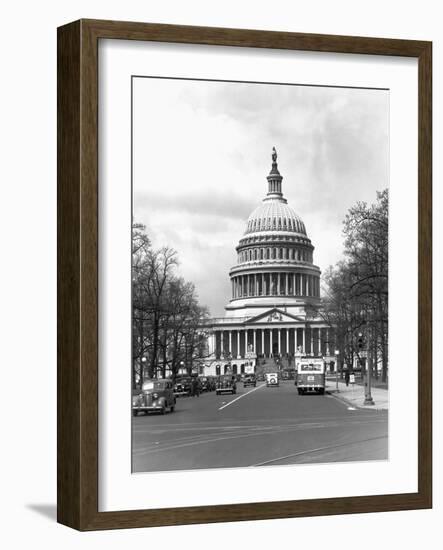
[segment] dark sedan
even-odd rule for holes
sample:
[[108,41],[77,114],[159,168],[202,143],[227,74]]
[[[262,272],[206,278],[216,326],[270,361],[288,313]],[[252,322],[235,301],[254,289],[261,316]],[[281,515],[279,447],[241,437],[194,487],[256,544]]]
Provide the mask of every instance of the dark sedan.
[[236,394],[236,377],[231,375],[223,375],[218,378],[216,385],[216,394],[219,395],[222,393],[229,393]]

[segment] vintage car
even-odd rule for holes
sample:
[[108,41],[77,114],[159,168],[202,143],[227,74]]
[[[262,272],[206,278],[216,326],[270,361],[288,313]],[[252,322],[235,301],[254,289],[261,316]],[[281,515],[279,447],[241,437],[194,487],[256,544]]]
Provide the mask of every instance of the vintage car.
[[168,408],[170,412],[174,412],[176,400],[173,391],[172,381],[164,379],[152,379],[144,381],[141,390],[133,390],[132,403],[132,407],[133,415],[136,416],[141,412],[147,413],[150,412],[157,412],[164,414]]
[[203,392],[210,392],[214,390],[214,385],[210,377],[206,376],[199,377],[199,378],[201,390]]
[[236,379],[235,375],[223,375],[218,378],[216,385],[216,394],[219,395],[222,393],[229,393],[236,394]]
[[246,374],[243,379],[243,387],[252,386],[256,387],[257,380],[255,375],[253,374]]
[[192,389],[192,381],[191,377],[178,377],[175,381],[173,388],[173,392],[176,397],[185,396],[190,396]]
[[266,381],[266,385],[267,387],[274,386],[279,386],[279,377],[277,372],[269,372],[265,374]]
[[207,379],[208,381],[209,391],[215,391],[216,387],[216,377],[212,376],[208,376]]

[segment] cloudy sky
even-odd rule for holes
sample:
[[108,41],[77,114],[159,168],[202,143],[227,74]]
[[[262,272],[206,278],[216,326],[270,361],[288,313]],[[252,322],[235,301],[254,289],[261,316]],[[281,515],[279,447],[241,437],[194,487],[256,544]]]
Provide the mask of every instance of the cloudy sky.
[[195,284],[201,302],[209,307],[212,315],[221,316],[230,297],[229,268],[236,263],[235,247],[244,231],[247,218],[267,192],[267,176],[271,167],[271,152],[273,145],[277,148],[279,170],[283,177],[282,190],[289,203],[305,223],[308,234],[315,248],[313,261],[323,270],[340,259],[342,252],[342,221],[348,209],[358,200],[375,201],[376,191],[388,187],[389,169],[389,91],[269,84],[141,78],[135,78],[133,89],[133,203],[134,221],[145,224],[155,248],[167,244],[177,250],[180,262],[179,271],[182,276]]

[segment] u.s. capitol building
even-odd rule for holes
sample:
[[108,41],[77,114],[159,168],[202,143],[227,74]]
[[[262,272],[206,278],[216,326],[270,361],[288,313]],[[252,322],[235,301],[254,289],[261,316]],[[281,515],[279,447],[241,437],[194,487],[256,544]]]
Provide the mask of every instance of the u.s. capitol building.
[[278,357],[280,366],[290,366],[295,355],[302,353],[329,356],[332,349],[330,330],[319,313],[321,304],[320,287],[320,268],[314,264],[314,247],[309,238],[303,221],[287,203],[282,191],[282,177],[278,169],[277,154],[274,147],[272,155],[272,169],[267,177],[268,191],[262,202],[251,214],[246,223],[246,229],[237,246],[237,264],[230,269],[231,299],[225,307],[225,317],[211,319],[207,327],[209,335],[209,356],[204,363],[204,373],[208,375],[223,374],[228,371],[236,374],[255,371],[258,360],[271,361]]

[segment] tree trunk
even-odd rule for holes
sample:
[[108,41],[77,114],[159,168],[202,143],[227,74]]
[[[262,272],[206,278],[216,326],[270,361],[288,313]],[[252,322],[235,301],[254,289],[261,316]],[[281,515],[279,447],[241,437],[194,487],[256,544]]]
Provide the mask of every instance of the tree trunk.
[[381,325],[381,334],[382,356],[382,379],[383,383],[387,383],[388,371],[388,360],[386,335],[385,330],[384,323],[382,320]]
[[153,340],[152,344],[153,346],[151,360],[149,370],[149,378],[153,378],[155,373],[156,373],[158,350],[159,325],[158,312],[155,312],[153,322]]

